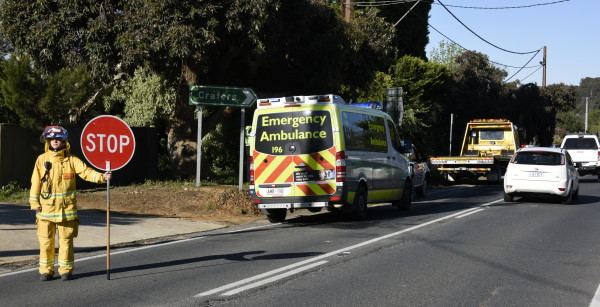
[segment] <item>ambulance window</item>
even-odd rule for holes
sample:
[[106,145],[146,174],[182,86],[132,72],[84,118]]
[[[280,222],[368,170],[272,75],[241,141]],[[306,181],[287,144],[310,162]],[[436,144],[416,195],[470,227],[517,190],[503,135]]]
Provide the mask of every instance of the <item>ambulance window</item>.
[[390,139],[392,143],[392,147],[395,149],[399,152],[403,152],[403,148],[398,134],[396,130],[396,128],[392,121],[388,119],[387,122],[389,128],[390,134]]
[[270,113],[258,115],[256,122],[255,145],[255,151],[272,155],[289,155],[310,154],[329,149],[333,146],[333,140],[331,124],[331,117],[329,111],[307,110],[306,111],[294,112]]
[[344,137],[347,150],[387,152],[387,143],[384,118],[366,114],[347,112],[342,112],[343,121]]

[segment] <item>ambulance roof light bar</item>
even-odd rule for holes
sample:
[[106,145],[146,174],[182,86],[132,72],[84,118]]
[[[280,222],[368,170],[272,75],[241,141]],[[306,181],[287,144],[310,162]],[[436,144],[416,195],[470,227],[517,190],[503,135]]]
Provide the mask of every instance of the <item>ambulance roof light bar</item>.
[[334,103],[339,103],[344,104],[345,102],[341,96],[330,94],[325,95],[321,95],[299,96],[293,96],[274,98],[267,98],[258,100],[258,108],[271,107],[275,107],[298,106],[304,104],[311,104]]

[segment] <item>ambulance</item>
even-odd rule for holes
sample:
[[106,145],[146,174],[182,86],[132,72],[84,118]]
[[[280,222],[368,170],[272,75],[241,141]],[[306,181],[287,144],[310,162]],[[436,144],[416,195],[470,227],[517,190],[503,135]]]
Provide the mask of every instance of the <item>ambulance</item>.
[[249,134],[250,152],[250,194],[253,201],[272,223],[284,221],[288,210],[305,209],[315,212],[325,208],[331,211],[339,210],[361,220],[366,218],[368,203],[390,203],[402,210],[410,209],[412,198],[412,185],[409,168],[410,164],[403,154],[406,150],[401,141],[395,124],[390,116],[381,110],[381,103],[377,102],[354,104],[348,104],[338,95],[299,96],[259,99]]

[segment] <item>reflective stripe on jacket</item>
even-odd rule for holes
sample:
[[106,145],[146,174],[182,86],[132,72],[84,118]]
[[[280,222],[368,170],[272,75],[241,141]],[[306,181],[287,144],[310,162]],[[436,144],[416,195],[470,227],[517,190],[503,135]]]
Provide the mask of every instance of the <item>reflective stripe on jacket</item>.
[[[35,209],[41,206],[42,210],[36,214],[37,218],[55,222],[59,222],[78,219],[77,215],[76,196],[76,175],[87,181],[98,183],[105,183],[102,172],[100,173],[87,166],[83,161],[70,153],[70,144],[66,140],[65,148],[56,152],[50,150],[49,141],[46,141],[46,151],[37,158],[31,179],[31,187],[29,201],[31,208]],[[49,170],[46,166],[48,161]]]

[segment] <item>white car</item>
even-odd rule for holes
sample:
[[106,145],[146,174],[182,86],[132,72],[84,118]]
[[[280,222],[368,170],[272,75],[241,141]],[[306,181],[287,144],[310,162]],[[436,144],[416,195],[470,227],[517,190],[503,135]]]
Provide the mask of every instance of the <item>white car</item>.
[[515,196],[544,195],[559,197],[563,204],[568,204],[577,199],[579,190],[579,176],[572,160],[569,154],[565,149],[544,147],[528,147],[519,149],[512,158],[507,168],[504,178],[504,200],[507,202],[512,202]]

